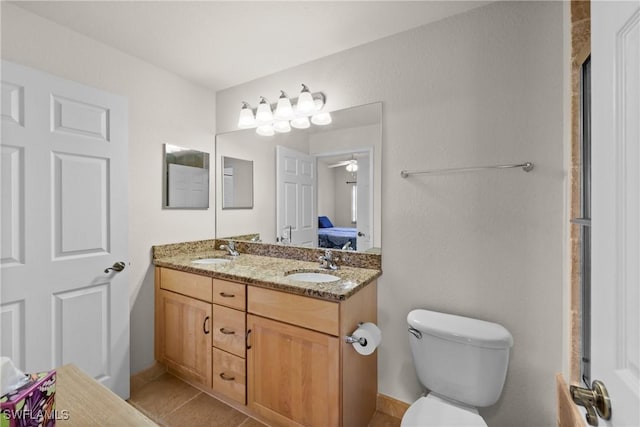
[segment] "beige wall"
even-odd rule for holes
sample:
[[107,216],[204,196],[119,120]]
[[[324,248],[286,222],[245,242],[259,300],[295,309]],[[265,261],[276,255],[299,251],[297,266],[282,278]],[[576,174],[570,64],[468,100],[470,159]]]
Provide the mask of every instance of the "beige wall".
[[331,220],[335,227],[356,227],[356,224],[351,222],[351,193],[353,184],[346,184],[347,180],[352,181],[353,179],[343,166],[334,170],[335,178],[334,194],[335,202],[335,213]]
[[46,20],[8,3],[2,1],[2,59],[39,69],[55,75],[124,96],[128,99],[129,115],[129,255],[131,322],[131,369],[133,373],[153,364],[153,271],[150,264],[150,249],[152,245],[183,241],[212,238],[215,231],[215,212],[212,196],[209,210],[162,210],[162,143],[170,143],[213,153],[215,122],[215,93],[195,85],[177,76]]
[[[321,59],[217,93],[217,132],[234,130],[239,103],[283,90],[295,94],[301,82],[327,94],[329,111],[377,101],[383,101],[382,198],[383,275],[379,280],[378,316],[384,340],[379,350],[379,391],[410,403],[420,392],[408,345],[405,316],[412,308],[421,307],[500,322],[512,332],[515,342],[502,399],[493,407],[480,411],[490,426],[555,426],[555,373],[562,369],[563,195],[565,174],[563,153],[563,7],[561,2],[500,2],[458,16]],[[497,164],[532,161],[537,168],[529,174],[516,170],[478,172],[466,174],[401,178],[399,170]]]
[[327,168],[327,163],[319,160],[317,165],[318,169],[317,171],[318,181],[318,211],[317,209],[318,216],[326,216],[334,219],[336,206],[334,193],[333,189],[335,186],[336,179],[335,174],[335,169],[331,168]]

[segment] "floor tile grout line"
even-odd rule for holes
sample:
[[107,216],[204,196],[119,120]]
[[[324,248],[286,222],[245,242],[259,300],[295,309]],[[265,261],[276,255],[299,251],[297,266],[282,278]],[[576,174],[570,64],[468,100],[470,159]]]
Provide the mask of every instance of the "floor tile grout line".
[[159,424],[157,423],[161,420],[157,417],[157,414],[152,413],[149,411],[143,406],[142,405],[130,402],[131,405],[154,422],[154,423]]
[[[243,415],[246,418],[239,423],[236,427],[239,427],[244,424],[250,420],[259,421],[244,413],[230,406],[225,402],[200,390],[182,379],[169,372],[166,373],[170,375],[177,379],[191,388],[206,396],[214,399],[218,402],[230,408]],[[198,396],[196,396],[188,400],[181,405],[170,412],[163,417],[163,421],[166,421],[166,417],[173,413],[179,409],[183,406],[187,404]]]
[[194,387],[191,387],[195,390],[199,392],[191,398],[186,400],[186,401],[179,405],[171,411],[166,414],[162,417],[159,419],[164,420],[172,414],[187,404],[201,395],[204,394],[203,392]]
[[245,415],[245,419],[236,427],[241,427],[248,422],[248,421],[254,419],[250,417]]
[[181,379],[176,377],[168,372],[164,372],[144,385],[146,386],[160,379],[164,375],[168,375],[185,385],[191,390],[196,391],[195,395],[189,398],[177,406],[166,414],[162,415],[144,406],[142,403],[130,398],[128,402],[138,410],[158,424],[166,425],[165,418],[199,396],[203,392],[185,382]]

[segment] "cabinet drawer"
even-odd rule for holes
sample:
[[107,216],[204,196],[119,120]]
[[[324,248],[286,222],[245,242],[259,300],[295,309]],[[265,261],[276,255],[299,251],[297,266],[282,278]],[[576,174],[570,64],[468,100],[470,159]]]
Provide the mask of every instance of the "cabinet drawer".
[[339,304],[332,302],[271,290],[257,287],[249,286],[248,293],[248,312],[272,319],[281,321],[336,336],[339,336]]
[[160,268],[160,287],[164,289],[205,301],[212,302],[212,280],[210,277],[164,268]]
[[246,319],[245,312],[213,304],[212,313],[212,344],[216,347],[244,358],[246,345],[245,337],[246,325]]
[[244,311],[246,308],[246,285],[213,278],[213,303],[222,305]]
[[246,405],[246,364],[245,359],[238,357],[215,348],[212,348],[212,358],[213,374],[212,387],[214,391]]

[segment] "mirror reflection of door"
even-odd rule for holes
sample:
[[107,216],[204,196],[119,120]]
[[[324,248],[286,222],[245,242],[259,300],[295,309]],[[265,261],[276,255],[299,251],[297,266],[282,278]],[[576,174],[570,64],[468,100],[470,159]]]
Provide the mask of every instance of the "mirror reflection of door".
[[164,143],[164,183],[163,208],[207,209],[209,205],[209,154],[204,152]]
[[278,238],[281,242],[308,247],[317,247],[316,189],[317,185],[316,166],[316,157],[278,145],[276,149],[277,159],[277,186],[276,190],[277,206],[277,229],[280,234]]
[[168,206],[176,208],[208,208],[208,170],[202,168],[182,165],[178,164],[168,164],[168,196]]

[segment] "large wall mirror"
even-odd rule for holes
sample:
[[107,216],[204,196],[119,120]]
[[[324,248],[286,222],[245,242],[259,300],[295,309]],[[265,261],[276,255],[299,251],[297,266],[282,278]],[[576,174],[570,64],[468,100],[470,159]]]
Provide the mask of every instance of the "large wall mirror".
[[163,167],[163,208],[182,209],[207,209],[209,205],[209,154],[204,152],[169,144],[164,144]]
[[259,233],[262,242],[376,252],[381,249],[381,133],[382,103],[374,103],[332,112],[332,123],[324,126],[314,126],[268,137],[257,135],[254,128],[216,135],[216,165],[222,166],[224,158],[244,159],[253,162],[253,210],[226,210],[224,179],[216,180],[216,237],[221,238]]

